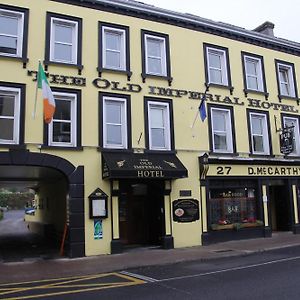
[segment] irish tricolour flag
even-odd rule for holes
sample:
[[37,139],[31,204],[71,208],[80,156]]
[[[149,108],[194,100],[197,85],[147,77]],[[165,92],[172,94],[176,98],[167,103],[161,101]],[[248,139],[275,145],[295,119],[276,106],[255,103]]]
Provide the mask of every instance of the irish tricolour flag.
[[46,123],[50,123],[52,120],[55,110],[55,101],[53,95],[46,77],[46,75],[41,64],[41,62],[39,62],[38,75],[38,88],[43,90],[42,91],[44,106],[44,119]]

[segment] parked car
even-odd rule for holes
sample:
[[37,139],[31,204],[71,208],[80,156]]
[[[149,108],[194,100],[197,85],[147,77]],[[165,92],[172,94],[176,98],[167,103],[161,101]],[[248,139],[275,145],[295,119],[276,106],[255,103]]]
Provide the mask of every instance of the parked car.
[[35,208],[33,207],[26,207],[25,210],[25,214],[30,215],[34,215],[35,213]]

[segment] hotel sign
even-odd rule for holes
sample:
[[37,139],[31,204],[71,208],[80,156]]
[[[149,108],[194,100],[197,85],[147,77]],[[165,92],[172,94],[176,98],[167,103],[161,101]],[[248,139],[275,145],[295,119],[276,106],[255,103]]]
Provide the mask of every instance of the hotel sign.
[[123,153],[102,153],[102,178],[129,178],[152,179],[159,179],[180,178],[187,177],[187,170],[176,156],[175,154],[145,154]]

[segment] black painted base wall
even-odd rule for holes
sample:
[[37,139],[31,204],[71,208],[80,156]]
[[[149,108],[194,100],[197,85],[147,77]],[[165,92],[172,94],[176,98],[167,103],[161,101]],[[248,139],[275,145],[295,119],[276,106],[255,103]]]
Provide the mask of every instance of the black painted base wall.
[[170,235],[165,235],[167,236],[163,236],[162,239],[162,248],[165,249],[173,249],[174,247],[174,238]]
[[261,228],[244,228],[237,230],[226,230],[212,231],[205,233],[202,234],[202,245],[207,245],[222,242],[234,240],[240,240],[254,238],[266,237],[264,228],[259,227]]

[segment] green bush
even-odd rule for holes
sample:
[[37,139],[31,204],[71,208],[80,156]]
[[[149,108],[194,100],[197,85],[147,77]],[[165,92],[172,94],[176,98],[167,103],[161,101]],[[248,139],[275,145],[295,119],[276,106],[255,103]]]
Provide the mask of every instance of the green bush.
[[0,222],[3,218],[3,212],[4,211],[0,210]]

